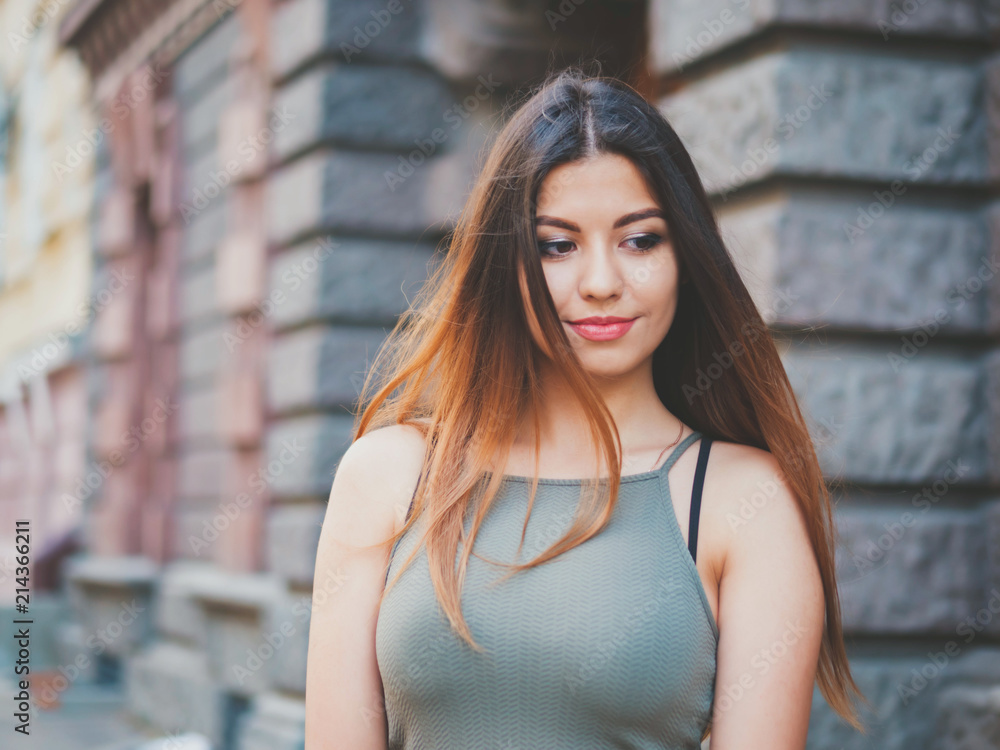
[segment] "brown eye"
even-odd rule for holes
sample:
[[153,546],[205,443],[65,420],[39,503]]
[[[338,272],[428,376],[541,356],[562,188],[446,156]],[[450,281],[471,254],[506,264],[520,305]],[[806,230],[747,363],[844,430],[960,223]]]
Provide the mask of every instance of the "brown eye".
[[549,252],[549,248],[553,248],[559,246],[566,246],[564,245],[572,246],[572,242],[563,240],[557,241],[539,243],[539,248],[540,252],[543,256],[556,257],[566,254],[565,253],[553,252]]
[[647,252],[651,250],[661,242],[662,238],[656,234],[650,233],[626,239],[626,242],[636,242],[641,243],[639,247],[634,247],[641,252]]

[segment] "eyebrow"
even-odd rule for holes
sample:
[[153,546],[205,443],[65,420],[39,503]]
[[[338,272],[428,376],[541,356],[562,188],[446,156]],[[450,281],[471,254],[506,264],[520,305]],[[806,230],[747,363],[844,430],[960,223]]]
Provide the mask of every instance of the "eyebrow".
[[[658,208],[647,208],[621,216],[614,223],[612,227],[616,229],[647,218],[655,217],[660,218],[666,221],[666,217],[662,210]],[[581,231],[580,227],[573,223],[557,218],[544,215],[540,215],[536,217],[536,225],[549,225],[559,227],[571,231],[579,233]]]

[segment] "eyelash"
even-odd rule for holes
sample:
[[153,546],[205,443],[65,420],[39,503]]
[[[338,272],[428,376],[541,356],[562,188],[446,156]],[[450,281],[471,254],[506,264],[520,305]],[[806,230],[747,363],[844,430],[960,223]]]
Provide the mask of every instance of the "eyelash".
[[[647,248],[643,249],[635,248],[639,253],[649,253],[661,243],[663,239],[660,235],[653,233],[646,233],[627,238],[626,242],[641,240],[651,240],[652,244]],[[546,242],[539,243],[539,248],[540,254],[544,257],[562,257],[565,253],[561,254],[557,253],[553,255],[546,252],[547,248],[560,245],[573,244],[570,240],[555,240]]]

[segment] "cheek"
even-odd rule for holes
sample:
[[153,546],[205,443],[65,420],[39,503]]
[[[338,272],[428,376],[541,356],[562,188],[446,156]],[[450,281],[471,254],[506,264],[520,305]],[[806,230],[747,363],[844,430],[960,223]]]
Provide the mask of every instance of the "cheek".
[[543,265],[543,270],[549,291],[555,305],[557,312],[561,313],[564,307],[571,299],[574,287],[573,280],[567,272],[567,268],[560,268],[555,264]]
[[648,259],[638,264],[631,275],[632,281],[630,291],[642,308],[655,319],[668,316],[674,308],[678,290],[678,267],[672,255]]

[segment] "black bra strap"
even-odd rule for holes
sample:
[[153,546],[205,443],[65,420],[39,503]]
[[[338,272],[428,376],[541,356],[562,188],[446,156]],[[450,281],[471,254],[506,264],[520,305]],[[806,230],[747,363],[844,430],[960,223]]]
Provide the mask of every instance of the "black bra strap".
[[701,498],[705,472],[712,439],[706,436],[702,437],[694,480],[689,523],[689,548],[692,559],[696,561],[697,538],[699,521]]

